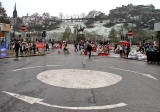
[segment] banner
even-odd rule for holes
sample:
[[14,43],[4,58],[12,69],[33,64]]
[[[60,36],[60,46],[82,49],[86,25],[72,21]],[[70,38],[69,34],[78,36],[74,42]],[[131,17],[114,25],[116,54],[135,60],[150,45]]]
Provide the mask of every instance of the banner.
[[43,48],[44,45],[43,42],[39,42],[41,43],[35,43],[37,48]]

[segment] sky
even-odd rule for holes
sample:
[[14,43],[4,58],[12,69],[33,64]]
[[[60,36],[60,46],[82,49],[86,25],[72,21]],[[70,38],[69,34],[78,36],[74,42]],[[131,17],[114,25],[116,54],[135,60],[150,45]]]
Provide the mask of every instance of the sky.
[[63,13],[64,16],[69,16],[67,17],[74,16],[84,13],[87,14],[89,11],[94,10],[101,11],[107,14],[109,13],[109,10],[119,7],[123,5],[127,5],[131,3],[134,5],[147,5],[152,4],[154,5],[156,9],[160,9],[160,5],[159,0],[0,0],[2,2],[2,6],[4,7],[6,11],[8,16],[12,16],[14,8],[15,2],[17,7],[18,16],[24,16],[28,13],[30,15],[36,12],[37,12],[40,14],[42,14],[44,12],[49,12],[51,16],[59,16],[60,13]]

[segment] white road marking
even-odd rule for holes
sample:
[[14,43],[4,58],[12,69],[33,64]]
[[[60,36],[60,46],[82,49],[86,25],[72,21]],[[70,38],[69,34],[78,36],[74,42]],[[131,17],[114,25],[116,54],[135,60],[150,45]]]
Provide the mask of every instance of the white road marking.
[[38,68],[48,67],[55,66],[63,66],[61,65],[46,65],[44,66],[40,66],[28,67],[17,69],[16,69],[12,71],[17,71],[29,69]]
[[121,81],[122,79],[122,77],[118,75],[106,72],[99,71],[87,70],[69,69],[60,69],[56,70],[49,70],[42,72],[37,75],[37,79],[38,79],[43,82],[47,84],[59,87],[69,88],[84,89],[97,88],[110,86],[115,84]]
[[2,92],[14,97],[25,102],[30,103],[28,104],[33,104],[39,102],[44,100],[42,99],[36,98],[28,96],[26,96],[14,93],[3,91]]
[[43,99],[36,98],[22,95],[14,93],[3,91],[2,92],[12,96],[18,99],[28,103],[31,104],[36,104],[34,103],[40,104],[44,106],[46,106],[54,108],[66,109],[73,110],[97,110],[110,109],[122,107],[129,105],[127,104],[122,102],[122,103],[115,104],[109,105],[99,106],[95,106],[81,107],[69,107],[65,106],[53,105],[43,102]]
[[142,73],[130,70],[118,68],[114,67],[110,67],[111,69],[115,69],[123,71],[131,72],[137,74],[139,74],[146,77],[156,80],[159,80],[153,76],[149,74]]

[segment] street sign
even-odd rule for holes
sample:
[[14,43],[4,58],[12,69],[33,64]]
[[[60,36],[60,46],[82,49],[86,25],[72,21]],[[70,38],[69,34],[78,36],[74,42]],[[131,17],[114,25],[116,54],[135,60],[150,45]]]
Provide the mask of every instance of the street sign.
[[133,32],[134,31],[130,30],[128,32],[128,39],[132,39],[133,37]]
[[128,31],[128,36],[132,36],[133,38],[133,31],[131,30]]
[[24,31],[26,30],[26,26],[25,25],[21,25],[21,30]]
[[133,31],[132,30],[128,30],[128,39],[130,39],[130,47],[132,45],[133,33]]

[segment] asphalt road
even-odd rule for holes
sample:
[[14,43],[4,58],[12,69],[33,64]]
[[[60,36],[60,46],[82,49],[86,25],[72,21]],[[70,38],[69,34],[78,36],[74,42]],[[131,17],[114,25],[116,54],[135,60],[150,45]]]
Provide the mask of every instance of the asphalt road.
[[57,53],[57,49],[44,56],[26,57],[22,57],[17,60],[13,58],[6,59],[0,60],[0,112],[160,112],[160,66],[156,65],[148,64],[142,61],[130,60],[118,58],[100,57],[93,56],[90,61],[87,56],[82,56],[76,53],[72,52],[68,55],[60,54]]

